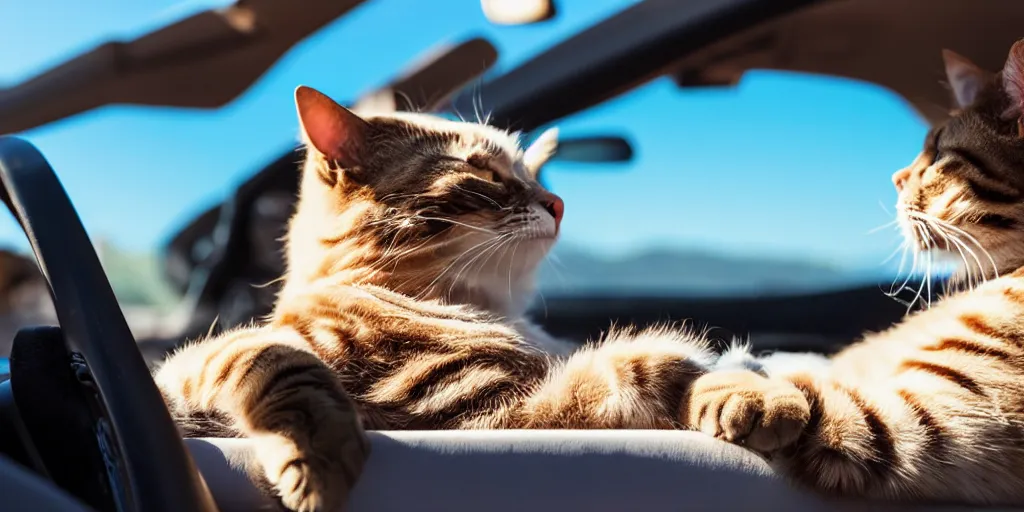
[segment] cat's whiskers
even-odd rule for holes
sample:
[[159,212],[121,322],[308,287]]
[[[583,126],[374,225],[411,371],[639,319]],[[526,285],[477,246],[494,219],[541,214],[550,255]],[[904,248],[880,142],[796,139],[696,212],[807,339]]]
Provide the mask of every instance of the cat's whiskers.
[[[926,257],[922,251],[915,250],[911,252],[912,256],[911,268],[906,279],[901,286],[891,297],[907,307],[908,313],[912,308],[920,296],[920,292],[923,287],[923,282],[915,292],[915,294],[909,302],[902,299],[896,295],[903,292],[908,287],[911,280],[918,272],[919,262]],[[920,231],[922,228],[919,221],[914,220],[909,227],[914,231],[916,237],[923,239]]]
[[[902,283],[897,287],[895,283],[899,282],[900,278],[906,265],[906,258],[907,252],[914,253],[910,248],[910,242],[904,237],[896,248],[881,264],[884,265],[894,258],[898,252],[900,256],[899,265],[896,269],[896,273],[893,277],[893,281],[889,286],[889,291],[884,293],[891,298],[894,298],[905,290],[907,284],[913,274],[913,265],[911,262],[911,267]],[[879,199],[879,205],[888,217],[893,218],[888,222],[866,232],[869,234],[879,231],[890,225],[894,226],[898,230],[902,227],[898,216],[891,214],[885,204]]]
[[883,266],[890,262],[897,254],[901,254],[905,255],[907,249],[907,245],[906,241],[902,241],[886,258],[884,258],[880,265]]
[[489,202],[495,206],[501,211],[506,211],[512,209],[509,207],[504,207],[499,203],[493,199],[481,193],[469,190],[459,185],[455,185],[451,187],[464,193],[470,194],[481,198]]
[[[966,283],[968,288],[973,288],[985,282],[984,268],[980,260],[977,255],[967,244],[954,234],[950,233],[948,238],[956,247],[964,264],[963,266],[966,276]],[[968,255],[974,260],[977,265],[971,265],[969,260]]]
[[433,236],[426,239],[420,243],[412,247],[401,249],[394,246],[383,254],[380,259],[382,264],[380,267],[381,271],[386,266],[391,265],[393,270],[397,270],[397,265],[405,258],[413,254],[437,247],[441,247],[452,242],[449,240],[439,241],[433,240]]
[[479,272],[492,256],[502,253],[506,247],[508,245],[517,238],[518,234],[516,230],[511,230],[503,233],[500,243],[485,250],[490,251],[486,258],[480,262],[481,267],[477,270]]
[[[437,283],[439,281],[446,276],[447,273],[464,258],[473,254],[479,248],[493,243],[502,237],[488,238],[480,242],[461,253],[444,267],[423,289],[417,296],[417,299],[429,293]],[[451,286],[442,296],[449,296],[452,290]],[[453,279],[451,283],[457,282],[457,279]]]
[[[954,242],[960,254],[964,269],[966,274],[974,276],[974,279],[968,281],[968,285],[972,287],[982,283],[986,280],[985,273],[985,268],[975,251],[955,235],[950,233],[948,239]],[[972,259],[974,264],[970,263]]]
[[[474,267],[478,273],[482,270],[485,263],[495,254],[499,253],[504,245],[512,238],[510,233],[505,233],[497,237],[489,239],[470,250],[465,252],[462,257],[467,256],[471,256],[471,258],[459,267],[448,281],[448,285],[447,289],[441,296],[450,297],[455,291],[455,287],[467,281],[467,275],[472,276]],[[438,277],[438,280],[454,269],[454,262],[445,269]]]
[[904,270],[906,258],[905,256],[907,251],[903,250],[904,255],[901,259],[901,262],[892,283],[890,285],[889,290],[885,292],[887,296],[893,298],[895,297],[904,290],[911,274],[908,272],[907,276],[897,287],[897,284],[900,280]]
[[[474,264],[486,255],[488,259],[497,251],[506,238],[509,238],[508,233],[505,233],[476,246],[479,250],[455,272],[455,276],[450,281],[448,290],[445,294],[450,294],[454,292],[454,287],[458,284],[464,281],[464,276],[467,274],[472,275],[472,269]],[[483,260],[478,269],[482,271],[483,265],[487,261]],[[467,251],[467,255],[471,253]]]
[[[986,267],[978,256],[974,248],[982,252],[991,266],[993,278],[999,278],[999,270],[994,258],[974,236],[960,228],[929,214],[915,210],[907,209],[906,213],[910,216],[925,222],[932,230],[942,230],[949,236],[958,240],[966,252],[971,255],[973,259],[977,264],[980,275],[978,284],[988,281],[989,277]],[[970,266],[970,262],[964,259],[965,266]]]
[[869,230],[866,234],[873,234],[883,230],[887,228],[893,227],[899,229],[899,219],[893,219],[881,225],[876,227]]
[[285,280],[285,276],[282,276],[271,280],[264,283],[253,283],[249,286],[256,289],[263,289]]
[[400,90],[394,90],[394,92],[400,96],[405,100],[407,109],[409,106],[412,112],[419,112],[422,110],[422,106],[413,101],[410,95],[404,91]]
[[[498,244],[492,248],[486,258],[481,261],[476,270],[478,276],[481,271],[482,271],[487,263],[494,254],[503,254],[507,252],[507,247],[515,241],[519,239],[516,232],[513,231]],[[512,256],[509,260],[510,262],[510,266],[514,264],[514,251]]]
[[[975,276],[973,267],[968,264],[967,257],[963,249],[963,244],[959,239],[940,228],[935,231],[942,237],[947,246],[951,246],[955,248],[960,256],[960,260],[964,262],[965,277],[964,278],[969,289],[975,286]],[[957,279],[956,274],[953,279]]]
[[[469,249],[464,251],[457,257],[446,265],[423,290],[422,294],[429,293],[440,280],[448,278],[448,289],[441,295],[450,296],[454,291],[454,287],[463,282],[466,277],[471,277],[482,272],[486,265],[495,254],[501,253],[505,246],[516,242],[509,257],[509,289],[512,293],[511,278],[515,263],[515,251],[524,238],[523,234],[540,233],[534,222],[529,222],[525,230],[517,229],[505,232],[501,232],[486,228],[478,228],[476,230],[498,235],[477,244]],[[425,220],[432,220],[432,218],[421,216],[416,217]],[[455,221],[452,223],[472,227]],[[444,222],[449,219],[436,219]],[[512,208],[502,208],[508,210]],[[449,275],[454,272],[454,276]]]
[[474,94],[472,97],[472,104],[474,112],[476,122],[479,123],[481,118],[482,104],[482,96],[478,94]]
[[539,287],[535,292],[535,296],[540,299],[543,309],[545,319],[548,315],[548,306],[543,292]]
[[395,192],[395,193],[388,194],[381,197],[377,200],[381,203],[387,204],[390,201],[406,199],[412,198],[416,198],[420,197],[421,193],[399,193]]
[[491,118],[492,112],[489,111],[485,113],[481,91],[479,89],[472,95],[472,103],[477,124],[488,124]]
[[[955,226],[939,221],[938,224],[949,230],[959,234],[959,236],[966,237],[966,241],[961,239],[965,246],[974,255],[974,250],[967,247],[966,242],[968,241],[984,255],[987,259],[992,268],[992,278],[988,276],[983,265],[978,261],[979,269],[982,273],[983,282],[1000,277],[999,272],[999,268],[994,258],[991,254],[975,237]],[[976,253],[974,258],[978,260]]]
[[[539,286],[535,291],[535,295],[539,298],[542,304],[544,309],[544,314],[546,318],[548,312],[546,298]],[[530,226],[533,232],[532,236],[536,236],[540,231],[539,226],[535,223],[531,223]],[[546,254],[544,260],[548,259]]]
[[403,230],[400,223],[397,227],[393,228],[395,232],[388,246],[384,249],[382,253],[381,260],[387,261],[391,254],[395,251],[400,239],[400,235]]
[[[893,283],[893,288],[891,288],[887,295],[901,303],[910,307],[908,303],[898,297],[909,285],[914,276],[918,266],[919,252],[911,247],[910,240],[905,239],[902,245],[904,249],[897,275]],[[910,268],[907,272],[906,276],[897,288],[895,287],[900,275],[905,267],[908,251],[911,257]],[[911,219],[911,229],[916,230],[916,220]]]
[[885,204],[880,198],[878,202],[878,203],[883,212],[887,215],[886,216],[894,219],[894,221],[898,221]]
[[[412,219],[404,219],[390,227],[394,230],[392,238],[388,246],[382,253],[382,258],[389,258],[397,250],[406,251],[406,248],[398,249],[398,245],[406,243],[402,236],[405,231],[418,227],[409,222]],[[431,243],[437,237],[438,232],[428,236],[422,241],[420,245]],[[419,246],[415,246],[410,250],[418,250]],[[407,221],[409,225],[404,225]]]
[[482,271],[493,256],[500,253],[503,248],[502,245],[507,244],[517,236],[514,230],[503,235],[504,239],[502,243],[485,250],[487,257],[480,261],[476,270],[477,276]]
[[924,241],[925,249],[923,260],[924,264],[924,276],[918,288],[915,299],[910,303],[913,304],[922,299],[925,309],[929,308],[931,303],[931,280],[933,260],[933,252],[936,248],[933,237],[926,224],[919,225],[921,235]]
[[508,293],[510,302],[515,301],[514,297],[512,283],[513,269],[515,254],[518,248],[521,244],[523,239],[522,237],[514,237],[515,243],[512,248],[511,255],[509,259],[508,284]]
[[910,242],[905,239],[901,241],[899,246],[893,255],[898,251],[901,255],[899,264],[892,283],[890,284],[890,288],[887,295],[892,296],[899,293],[906,286],[906,279],[899,289],[900,290],[896,290],[896,284],[905,269],[907,261],[907,256],[910,251]]
[[451,219],[439,217],[429,217],[418,215],[415,218],[428,221],[434,221],[445,222],[477,231],[489,234],[497,234],[492,230],[472,225]]
[[[559,281],[560,285],[564,287],[567,282],[567,280],[563,272],[564,266],[557,258],[545,258],[541,263],[548,265],[552,270]],[[562,268],[559,267],[560,264]]]
[[426,238],[421,242],[413,247],[397,249],[394,244],[380,256],[378,262],[369,268],[372,273],[384,272],[386,266],[391,266],[393,272],[396,271],[401,260],[413,254],[445,246],[467,235],[460,236],[456,239],[440,240],[435,240],[439,234],[434,234]]
[[[398,267],[402,260],[417,253],[421,253],[427,251],[431,251],[449,244],[451,240],[444,240],[430,243],[425,242],[415,247],[411,248],[389,258],[376,267],[375,272],[385,273],[385,267],[392,266],[390,273],[401,275]],[[411,282],[419,277],[418,273],[413,273],[413,276],[407,279],[402,283],[398,284],[392,283],[395,289],[402,289]]]
[[[900,262],[891,283],[890,283],[888,292],[883,292],[890,297],[894,297],[904,290],[912,273],[908,274],[907,278],[897,288],[897,283],[900,279],[906,264],[907,254],[910,249],[909,241],[905,238],[902,238],[899,244],[879,265],[884,266],[890,262],[898,254],[900,254]],[[876,233],[888,227],[891,227],[898,231],[901,229],[900,220],[897,216],[891,214],[883,202],[879,199],[879,205],[885,214],[893,219],[868,231],[868,235]]]

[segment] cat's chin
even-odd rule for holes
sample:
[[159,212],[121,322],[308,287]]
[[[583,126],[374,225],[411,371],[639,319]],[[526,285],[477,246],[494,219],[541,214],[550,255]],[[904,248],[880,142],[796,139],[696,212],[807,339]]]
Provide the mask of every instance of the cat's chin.
[[514,243],[499,257],[494,258],[476,272],[465,272],[453,283],[448,300],[456,299],[506,318],[517,318],[522,315],[532,299],[534,294],[537,269],[548,253],[555,239],[522,239],[518,244]]

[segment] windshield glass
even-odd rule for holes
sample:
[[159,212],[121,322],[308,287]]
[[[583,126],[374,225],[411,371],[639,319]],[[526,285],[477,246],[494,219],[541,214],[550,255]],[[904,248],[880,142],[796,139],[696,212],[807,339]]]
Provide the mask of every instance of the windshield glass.
[[632,163],[599,165],[554,162],[545,170],[548,184],[566,200],[564,235],[541,280],[547,293],[620,293],[705,295],[788,293],[892,281],[899,267],[899,233],[890,226],[896,196],[889,175],[908,164],[919,152],[928,125],[900,97],[881,87],[851,80],[792,73],[761,71],[748,73],[737,87],[681,89],[665,77],[609,102],[558,122],[563,134],[624,133],[632,140],[636,153]]
[[[553,163],[546,171],[547,183],[566,200],[564,235],[540,277],[545,294],[739,294],[800,291],[891,280],[893,266],[881,265],[897,244],[891,231],[869,236],[868,231],[889,221],[894,196],[888,176],[917,154],[926,125],[896,95],[869,84],[804,75],[752,72],[736,88],[681,90],[664,78],[558,123],[564,136],[623,134],[635,145],[636,157],[628,164]],[[505,27],[488,24],[476,2],[425,2],[421,0],[372,0],[298,45],[244,95],[224,108],[209,111],[121,106],[103,108],[23,134],[43,151],[62,179],[91,235],[124,263],[110,270],[140,269],[131,280],[160,279],[154,257],[165,241],[187,222],[230,192],[233,187],[293,145],[298,131],[291,94],[297,84],[308,84],[344,101],[385,82],[432,47],[483,35],[501,51],[495,74],[635,2],[624,0],[562,0],[555,20],[531,26]],[[64,0],[57,2],[9,2],[0,4],[0,44],[9,49],[0,81],[9,86],[110,38],[132,38],[190,13],[225,1],[105,0],[101,4]],[[22,249],[27,246],[14,222],[0,223],[0,241]]]

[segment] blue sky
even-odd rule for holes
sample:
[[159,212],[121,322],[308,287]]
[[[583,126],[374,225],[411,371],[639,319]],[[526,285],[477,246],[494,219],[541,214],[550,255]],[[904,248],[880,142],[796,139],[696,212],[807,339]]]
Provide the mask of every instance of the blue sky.
[[[661,79],[604,105],[560,122],[564,135],[612,131],[629,135],[636,145],[636,162],[617,166],[552,165],[547,172],[552,188],[566,199],[564,242],[602,253],[617,254],[657,246],[691,247],[743,255],[801,257],[857,269],[877,267],[896,246],[895,233],[867,234],[889,220],[895,196],[888,177],[916,155],[927,127],[900,98],[875,86],[838,79],[767,72],[750,73],[737,88],[683,92]],[[501,51],[499,66],[506,68],[633,2],[620,0],[560,0],[558,20],[532,27],[498,27],[487,24],[476,0],[372,0],[299,45],[242,97],[221,110],[207,111],[114,106],[105,108],[21,134],[40,147],[58,172],[90,233],[134,250],[156,247],[192,216],[225,195],[231,187],[290,146],[297,137],[291,90],[302,82],[343,100],[380,84],[434,45],[484,35]],[[0,3],[0,84],[11,85],[111,37],[131,37],[211,2],[176,2],[172,0],[40,0]],[[0,242],[23,247],[22,237],[11,220],[0,223]]]

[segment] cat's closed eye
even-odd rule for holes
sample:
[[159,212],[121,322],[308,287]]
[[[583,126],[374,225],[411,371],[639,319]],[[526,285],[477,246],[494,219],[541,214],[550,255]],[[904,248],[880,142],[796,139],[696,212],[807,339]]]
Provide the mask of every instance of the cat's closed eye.
[[466,171],[471,174],[480,179],[494,183],[500,183],[500,180],[495,172],[490,170],[485,169],[481,169],[471,166]]
[[466,159],[466,163],[471,168],[468,172],[481,179],[494,183],[500,183],[501,181],[499,174],[490,167],[490,162],[487,157],[479,155],[473,155]]
[[500,175],[488,167],[486,160],[482,160],[478,158],[472,157],[468,159],[463,159],[452,157],[445,157],[444,160],[449,162],[455,166],[454,170],[472,175],[479,179],[493,183],[501,183]]

